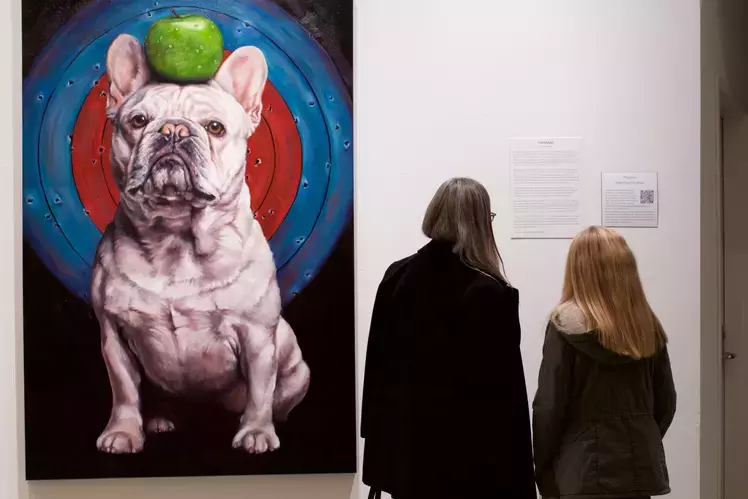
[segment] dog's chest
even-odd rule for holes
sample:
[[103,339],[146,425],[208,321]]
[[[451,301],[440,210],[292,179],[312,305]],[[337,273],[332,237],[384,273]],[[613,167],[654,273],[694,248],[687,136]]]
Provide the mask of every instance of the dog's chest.
[[131,288],[115,306],[122,333],[150,379],[168,391],[179,393],[194,391],[199,392],[209,392],[227,388],[236,380],[238,371],[238,336],[235,328],[241,321],[236,312],[220,307],[214,294],[201,295],[184,298],[166,298]]

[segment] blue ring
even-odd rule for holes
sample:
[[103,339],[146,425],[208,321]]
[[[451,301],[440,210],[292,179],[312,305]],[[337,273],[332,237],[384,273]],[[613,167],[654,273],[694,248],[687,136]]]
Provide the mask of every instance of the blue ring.
[[102,74],[109,44],[118,34],[127,33],[143,40],[152,21],[170,14],[171,7],[186,12],[199,12],[215,21],[224,35],[226,49],[233,50],[243,45],[255,45],[265,53],[270,69],[269,77],[295,117],[302,146],[302,178],[292,207],[270,242],[276,260],[284,303],[288,303],[315,275],[328,257],[351,218],[353,201],[352,108],[350,96],[336,68],[326,53],[299,24],[279,7],[265,0],[217,1],[211,8],[204,8],[205,0],[155,1],[99,0],[79,12],[47,45],[24,82],[24,138],[23,151],[24,235],[48,268],[74,293],[87,301],[92,263],[101,234],[86,213],[78,195],[72,174],[71,137],[79,110],[91,88]]

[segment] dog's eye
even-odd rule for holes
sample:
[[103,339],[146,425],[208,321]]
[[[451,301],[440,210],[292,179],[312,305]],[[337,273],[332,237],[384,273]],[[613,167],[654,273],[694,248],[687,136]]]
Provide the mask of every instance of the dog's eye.
[[215,136],[219,137],[224,135],[226,130],[223,124],[219,122],[215,121],[210,121],[205,127],[206,131],[211,134]]
[[148,123],[148,119],[143,115],[139,114],[134,116],[130,119],[130,123],[133,128],[138,129],[145,127]]

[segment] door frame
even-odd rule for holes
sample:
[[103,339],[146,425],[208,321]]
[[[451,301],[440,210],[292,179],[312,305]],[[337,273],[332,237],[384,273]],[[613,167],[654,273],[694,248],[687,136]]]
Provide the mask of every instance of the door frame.
[[699,403],[700,407],[698,459],[699,475],[699,497],[711,499],[725,499],[725,398],[724,347],[723,343],[725,291],[724,266],[724,230],[722,142],[722,122],[740,114],[739,108],[730,97],[726,83],[719,75],[706,71],[702,74],[701,141],[701,295],[700,390]]
[[717,296],[719,319],[719,338],[718,359],[720,372],[718,389],[719,393],[719,459],[718,463],[719,475],[719,482],[718,499],[725,499],[726,476],[724,463],[726,458],[726,412],[724,343],[726,335],[726,308],[725,299],[726,295],[725,276],[725,195],[724,133],[725,127],[726,113],[724,108],[726,99],[718,79],[717,90],[718,108],[715,144],[717,156],[717,183],[716,202],[718,226],[717,250],[718,286]]
[[[717,298],[719,333],[718,358],[709,360],[709,362],[718,362],[720,375],[718,381],[719,415],[715,423],[718,428],[708,428],[703,425],[701,438],[708,438],[710,430],[715,430],[719,435],[719,454],[717,466],[719,474],[719,487],[718,494],[715,499],[726,499],[726,475],[725,471],[726,447],[726,427],[725,366],[726,362],[724,344],[726,331],[725,244],[725,198],[724,193],[725,179],[725,149],[724,134],[725,126],[729,126],[731,121],[744,117],[746,113],[742,106],[734,99],[721,78],[717,78],[715,87],[717,108],[715,128],[716,177],[716,214],[718,227],[717,248]],[[702,393],[709,384],[705,384],[702,376]],[[702,468],[704,465],[704,456],[700,456]],[[707,359],[702,358],[702,368],[706,367],[704,363]],[[705,410],[702,404],[702,415]]]

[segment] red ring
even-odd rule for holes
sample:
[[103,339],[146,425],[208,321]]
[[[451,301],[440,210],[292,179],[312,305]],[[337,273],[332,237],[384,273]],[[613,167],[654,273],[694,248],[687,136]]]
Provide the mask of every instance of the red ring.
[[[274,86],[268,81],[263,94],[263,118],[258,128],[249,140],[246,168],[246,181],[250,189],[252,208],[268,240],[275,233],[293,204],[301,177],[302,163],[301,141],[292,115],[285,102]],[[113,218],[119,201],[119,193],[112,175],[109,157],[112,132],[112,126],[106,116],[108,81],[103,75],[90,92],[81,108],[75,126],[71,146],[73,176],[82,203],[94,223],[102,232]],[[225,58],[231,53],[226,50]]]

